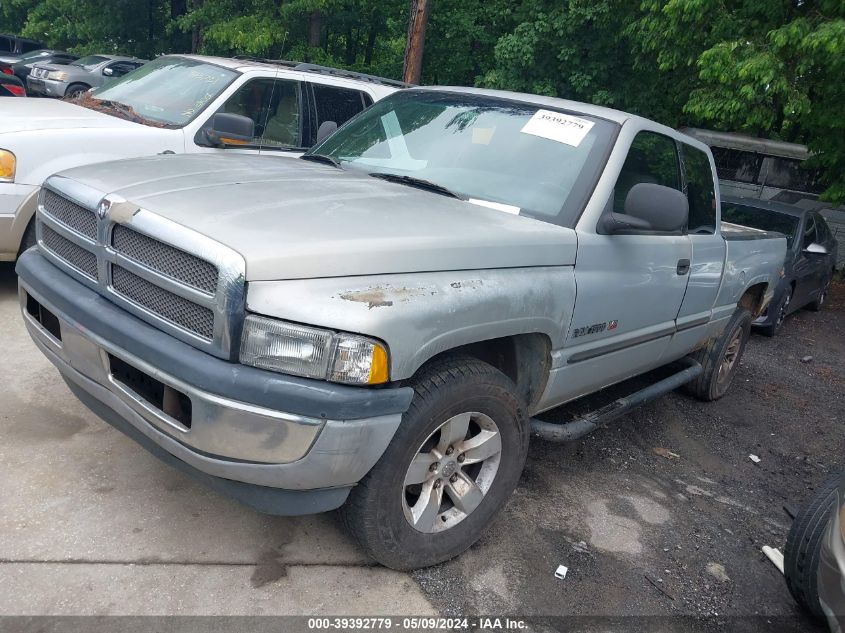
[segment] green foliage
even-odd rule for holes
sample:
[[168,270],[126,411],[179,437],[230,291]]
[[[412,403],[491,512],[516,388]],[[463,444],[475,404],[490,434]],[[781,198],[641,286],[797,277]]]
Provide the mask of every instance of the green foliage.
[[[431,0],[423,69],[423,83],[484,86],[552,95],[610,106],[648,116],[672,126],[693,125],[805,143],[817,154],[812,160],[824,171],[828,200],[845,201],[845,4],[840,0],[490,0]],[[399,79],[401,75],[410,0],[89,0],[0,0],[0,31],[19,33],[80,54],[104,52],[131,54],[147,58],[169,51],[295,59],[359,70]]]

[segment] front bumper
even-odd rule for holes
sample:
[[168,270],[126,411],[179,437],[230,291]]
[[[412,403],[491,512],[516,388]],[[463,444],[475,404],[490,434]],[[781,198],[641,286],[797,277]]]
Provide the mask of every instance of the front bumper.
[[26,87],[27,86],[27,95],[40,95],[60,98],[64,97],[68,84],[67,82],[36,78],[27,75]]
[[[65,274],[32,249],[21,256],[17,267],[22,312],[28,331],[41,351],[51,360],[80,399],[96,413],[159,455],[183,463],[178,466],[221,484],[235,482],[278,492],[308,491],[326,499],[299,505],[311,512],[335,508],[343,502],[350,487],[359,481],[380,457],[392,437],[413,394],[409,388],[363,389],[285,376],[220,360],[181,342],[139,320]],[[190,399],[188,424],[145,392],[145,382],[130,382],[118,368],[128,367],[151,381]],[[282,507],[267,511],[293,515],[297,508]],[[38,305],[56,317],[53,322],[40,317]]]

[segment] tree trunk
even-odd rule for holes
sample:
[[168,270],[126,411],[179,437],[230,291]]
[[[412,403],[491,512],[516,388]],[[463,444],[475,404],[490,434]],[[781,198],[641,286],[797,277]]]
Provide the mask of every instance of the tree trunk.
[[319,47],[321,42],[321,12],[318,10],[314,10],[309,17],[309,30],[308,45],[315,48]]
[[420,82],[424,49],[425,34],[429,9],[429,0],[410,0],[410,8],[407,38],[404,60],[403,78],[405,82],[416,84]]
[[364,63],[368,66],[371,64],[377,37],[380,25],[380,19],[378,14],[374,14],[371,20],[367,43],[366,46]]

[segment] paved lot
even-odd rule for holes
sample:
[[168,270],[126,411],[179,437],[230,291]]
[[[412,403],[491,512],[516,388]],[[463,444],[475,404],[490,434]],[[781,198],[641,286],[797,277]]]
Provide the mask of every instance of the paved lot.
[[[818,315],[802,311],[787,324],[784,335],[773,341],[754,335],[731,394],[718,403],[704,405],[679,394],[672,394],[582,441],[563,447],[534,442],[518,493],[479,544],[457,560],[407,576],[371,565],[338,527],[332,515],[288,519],[262,516],[206,489],[152,457],[76,403],[52,366],[35,350],[19,318],[12,266],[0,263],[0,361],[5,379],[0,394],[0,462],[4,478],[0,496],[0,614],[416,614],[437,612],[448,614],[757,615],[799,617],[777,571],[759,552],[763,544],[782,547],[790,521],[782,504],[798,505],[834,468],[843,466],[845,408],[845,287],[836,287],[831,307]],[[565,581],[552,577],[558,563],[570,567]],[[667,448],[680,457],[662,458],[653,448]],[[747,458],[751,452],[763,458],[758,466]],[[802,630],[822,630],[800,619]]]

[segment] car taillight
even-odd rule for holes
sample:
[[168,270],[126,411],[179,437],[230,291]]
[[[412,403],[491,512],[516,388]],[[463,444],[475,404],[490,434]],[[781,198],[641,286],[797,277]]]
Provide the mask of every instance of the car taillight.
[[2,87],[9,91],[13,96],[22,97],[26,96],[25,89],[21,86],[4,84]]
[[5,68],[0,68],[0,72],[1,72],[8,75],[13,75],[13,73],[12,69],[8,67],[3,67]]

